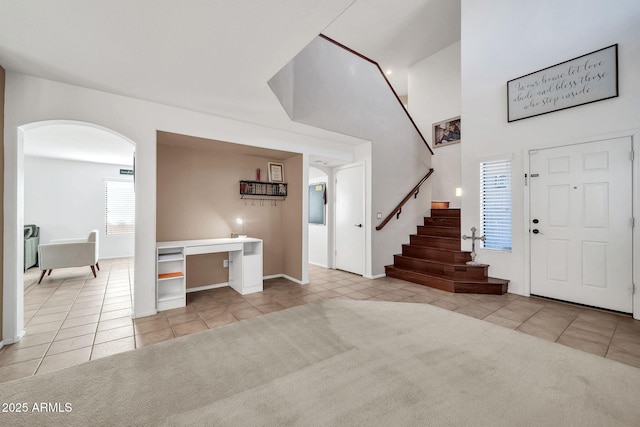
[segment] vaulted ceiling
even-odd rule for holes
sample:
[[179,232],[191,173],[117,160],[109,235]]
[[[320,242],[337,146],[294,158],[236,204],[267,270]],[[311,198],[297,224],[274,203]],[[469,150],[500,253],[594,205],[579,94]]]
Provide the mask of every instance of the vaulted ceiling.
[[27,0],[0,0],[0,63],[6,70],[196,111],[339,140],[341,136],[290,121],[266,82],[316,36],[323,33],[379,62],[383,69],[392,71],[390,79],[400,94],[406,93],[407,69],[411,65],[460,39],[460,0],[243,0],[231,1],[189,0],[160,2],[156,0],[59,0],[55,1]]

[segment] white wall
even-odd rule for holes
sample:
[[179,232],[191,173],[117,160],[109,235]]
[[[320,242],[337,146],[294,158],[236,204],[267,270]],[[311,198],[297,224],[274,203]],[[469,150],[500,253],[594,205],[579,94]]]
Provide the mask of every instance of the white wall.
[[119,175],[120,168],[128,169],[132,166],[94,163],[26,156],[24,162],[24,224],[37,224],[40,228],[40,243],[46,243],[53,239],[76,238],[87,236],[90,230],[96,229],[100,231],[99,240],[100,259],[134,256],[134,235],[105,235],[105,179],[110,178],[120,180],[132,181],[132,177]]
[[[23,129],[43,125],[39,122],[63,118],[101,125],[127,138],[136,143],[136,208],[135,280],[134,317],[155,314],[155,261],[156,151],[156,131],[160,130],[218,140],[300,153],[304,154],[306,171],[309,155],[339,159],[345,162],[353,161],[353,153],[340,146],[336,141],[303,135],[199,113],[42,79],[7,71],[5,123],[5,206],[14,206],[16,211],[9,209],[5,212],[4,234],[6,251],[4,258],[4,284],[5,306],[19,311],[18,316],[12,317],[11,311],[3,310],[5,337],[15,337],[21,328],[22,308],[22,295],[15,288],[22,280],[22,257],[17,255],[22,252],[23,218]],[[303,255],[303,281],[307,281],[306,268],[307,259]],[[304,232],[302,245],[306,252],[308,234]],[[305,208],[303,212],[303,221],[307,221]],[[302,184],[307,183],[305,171]],[[15,319],[7,323],[8,317]]]
[[461,100],[460,55],[461,43],[457,42],[412,66],[409,70],[408,85],[409,94],[408,99],[410,113],[414,120],[434,149],[434,155],[432,159],[432,166],[436,172],[429,178],[432,192],[432,201],[450,201],[450,207],[460,207],[460,197],[456,196],[455,191],[457,187],[461,187],[461,166],[460,155],[461,145],[465,143],[465,117],[461,122],[462,134],[462,144],[453,144],[435,148],[432,139],[432,124],[461,115]]
[[[308,224],[309,238],[309,263],[327,268],[329,266],[328,259],[328,241],[329,233],[328,218],[325,218],[325,224]],[[309,185],[323,183],[328,184],[328,180],[329,178],[326,173],[316,168],[311,167],[309,170]],[[328,214],[329,209],[325,208]]]
[[[400,252],[402,244],[407,242],[429,208],[431,192],[429,188],[423,187],[417,200],[412,199],[403,206],[401,217],[390,222],[380,231],[375,229],[382,221],[428,172],[431,165],[431,154],[406,114],[404,109],[388,85],[377,66],[318,36],[269,82],[272,87],[293,120],[370,141],[370,155],[366,160],[372,173],[367,175],[373,190],[365,201],[367,217],[365,223],[367,236],[365,270],[365,276],[384,276],[384,266],[393,263],[393,255]],[[376,213],[381,212],[382,217],[378,219]]]
[[[478,163],[483,157],[509,154],[513,155],[513,251],[507,252],[478,251],[478,261],[490,264],[490,275],[511,280],[509,291],[528,295],[528,223],[523,176],[526,170],[528,149],[576,143],[604,135],[636,134],[640,127],[640,80],[637,76],[640,64],[640,3],[636,0],[592,0],[588,2],[569,0],[462,0],[462,15],[461,72],[463,141],[461,145],[463,198],[462,203],[462,230],[479,225]],[[619,97],[510,123],[507,122],[506,89],[507,81],[610,45],[619,43]],[[465,242],[467,250],[471,243]]]

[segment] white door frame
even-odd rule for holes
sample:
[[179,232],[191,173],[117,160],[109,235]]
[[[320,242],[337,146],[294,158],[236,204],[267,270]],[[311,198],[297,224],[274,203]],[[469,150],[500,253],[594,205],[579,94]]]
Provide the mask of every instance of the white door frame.
[[[45,120],[26,124],[17,127],[17,142],[16,149],[13,153],[5,151],[5,178],[4,187],[5,209],[3,229],[4,233],[3,280],[3,303],[2,341],[0,341],[0,349],[4,345],[15,343],[21,340],[25,334],[24,323],[24,284],[23,255],[24,239],[23,235],[24,223],[24,137],[25,132],[38,128],[52,125],[69,124],[91,127],[110,133],[135,146],[135,142],[123,135],[106,127],[88,122],[73,120]],[[16,179],[8,178],[7,163],[13,166]],[[13,199],[7,194],[12,194],[16,201],[15,205],[7,205],[7,199]]]
[[363,198],[362,200],[363,204],[364,225],[363,242],[364,253],[363,254],[363,264],[362,268],[363,274],[366,278],[367,270],[366,271],[367,246],[367,236],[370,231],[370,227],[368,226],[367,215],[366,172],[366,164],[363,160],[334,168],[332,176],[334,189],[332,198],[333,204],[333,214],[334,222],[332,232],[334,245],[330,259],[331,259],[331,264],[335,269],[337,264],[336,250],[337,252],[336,237],[337,232],[336,221],[336,208],[337,188],[336,181],[339,170],[342,170],[354,167],[362,167],[362,178],[363,186],[362,190]]
[[522,229],[524,245],[524,266],[523,279],[525,296],[531,296],[531,234],[529,230],[531,222],[530,209],[530,192],[529,179],[531,173],[530,169],[529,150],[537,150],[568,146],[624,137],[631,137],[632,147],[635,154],[632,164],[632,178],[633,182],[632,211],[637,223],[633,229],[633,255],[632,259],[633,267],[632,277],[635,288],[633,296],[633,315],[634,319],[640,320],[640,287],[638,281],[640,277],[640,183],[640,129],[629,130],[563,142],[558,141],[536,146],[524,147],[522,152],[524,164],[524,172],[527,177],[524,192],[523,228]]
[[[325,265],[317,264],[309,261],[309,264],[316,265],[323,268],[333,268],[331,253],[335,253],[333,249],[333,233],[330,231],[333,230],[333,199],[329,198],[326,202],[325,209],[326,216],[324,225],[326,234],[326,252],[324,253],[325,261]],[[309,164],[308,169],[313,168],[325,174],[326,178],[325,183],[326,193],[330,195],[334,192],[333,184],[334,174],[333,169],[321,165]],[[309,235],[311,228],[320,225],[310,224],[307,220],[307,226],[309,230]],[[309,187],[313,182],[322,182],[317,180],[313,180],[309,177],[308,182]],[[307,244],[310,252],[311,243],[311,237],[309,236]]]

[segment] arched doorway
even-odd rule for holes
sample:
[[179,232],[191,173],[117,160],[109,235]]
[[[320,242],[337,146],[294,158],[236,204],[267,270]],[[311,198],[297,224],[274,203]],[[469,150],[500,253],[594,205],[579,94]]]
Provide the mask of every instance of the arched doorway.
[[[5,182],[5,193],[9,192],[9,200],[16,200],[10,205],[5,205],[4,232],[5,253],[3,260],[4,276],[3,293],[3,340],[5,345],[19,341],[24,334],[24,249],[25,201],[25,142],[29,147],[31,140],[39,139],[35,149],[27,148],[31,153],[38,152],[44,157],[59,157],[65,151],[70,160],[103,162],[112,160],[105,160],[111,144],[122,144],[130,148],[129,152],[134,153],[135,143],[128,138],[110,129],[91,123],[67,120],[52,120],[27,124],[17,128],[17,145],[14,159],[7,159],[14,162],[14,170],[7,174],[10,182]],[[45,140],[48,135],[51,141],[65,139],[64,143],[52,151]],[[46,238],[60,238],[49,234]],[[95,160],[86,160],[91,157]]]

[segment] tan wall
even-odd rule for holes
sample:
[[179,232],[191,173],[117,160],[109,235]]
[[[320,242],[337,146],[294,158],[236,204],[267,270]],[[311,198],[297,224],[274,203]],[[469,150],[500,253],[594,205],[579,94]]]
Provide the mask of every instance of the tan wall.
[[288,196],[286,200],[283,204],[283,219],[286,226],[283,234],[284,240],[284,274],[299,280],[302,280],[302,222],[302,207],[303,189],[307,187],[302,185],[302,156],[297,156],[288,159],[284,162],[285,170],[285,178],[288,183]]
[[187,281],[186,288],[194,288],[216,284],[228,283],[228,268],[223,267],[224,260],[228,260],[228,253],[216,253],[214,254],[209,254],[193,255],[187,256],[187,274],[186,272]]
[[[0,65],[0,147],[4,147],[4,106],[5,84],[5,70]],[[0,342],[3,338],[2,334],[3,328],[3,278],[3,263],[0,261]],[[0,188],[4,188],[4,148],[0,152]],[[3,216],[4,208],[3,201],[4,197],[0,197],[0,224],[4,221]],[[4,260],[3,231],[3,227],[0,227],[0,251],[3,255]]]
[[[261,169],[263,182],[267,179],[267,162],[271,161],[284,163],[283,159],[265,157],[269,150],[259,149],[247,150],[245,146],[214,141],[163,132],[157,132],[157,204],[156,209],[157,241],[230,237],[231,232],[240,233],[243,229],[234,221],[239,217],[243,218],[245,234],[263,240],[264,275],[288,274],[299,279],[294,267],[284,268],[284,243],[299,239],[296,257],[300,259],[302,232],[296,225],[292,230],[289,223],[301,223],[301,217],[290,221],[296,210],[284,210],[290,203],[290,198],[274,206],[270,201],[262,202],[241,200],[239,194],[239,180],[255,180],[257,167]],[[187,263],[187,288],[228,282],[228,269],[221,265],[227,254],[209,254],[196,257],[190,256]],[[285,166],[285,177],[291,187],[291,181],[302,177],[302,155],[287,153],[300,161],[293,163],[291,167]],[[296,194],[291,202],[301,204],[301,199]],[[286,240],[283,235],[283,224],[286,224]],[[280,158],[283,152],[276,152]],[[296,268],[301,271],[301,264]],[[290,270],[295,273],[284,273]]]

